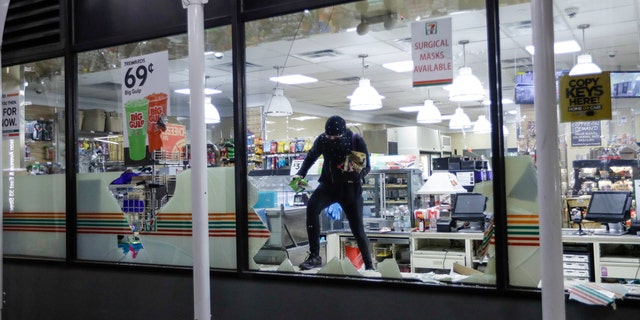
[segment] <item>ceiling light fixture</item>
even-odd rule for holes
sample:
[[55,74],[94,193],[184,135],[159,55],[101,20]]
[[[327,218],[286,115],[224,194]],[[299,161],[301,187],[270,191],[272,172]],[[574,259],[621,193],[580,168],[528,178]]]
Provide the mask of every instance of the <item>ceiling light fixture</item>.
[[[278,87],[281,81],[277,81],[272,95],[265,105],[264,114],[266,116],[271,116],[282,117],[291,116],[293,113],[292,106],[289,100],[284,95],[284,90]],[[291,53],[292,49],[305,16],[306,16],[305,12],[302,12],[299,22],[294,34],[288,51],[282,66],[274,66],[277,72],[276,78],[280,78],[286,66],[287,61]]]
[[417,123],[431,124],[438,123],[442,122],[442,117],[441,113],[432,100],[428,99],[429,100],[425,100],[424,105],[419,111],[417,115]]
[[205,110],[205,123],[208,124],[213,124],[220,123],[221,120],[220,115],[216,107],[212,104],[211,99],[211,97],[205,97],[204,112]]
[[275,77],[271,77],[269,78],[271,81],[292,85],[298,84],[313,83],[318,81],[318,79],[298,74],[292,74],[294,75],[279,76]]
[[473,75],[471,68],[466,66],[466,45],[470,42],[467,40],[462,40],[458,42],[463,46],[463,67],[459,68],[458,76],[454,80],[449,91],[449,100],[457,102],[470,101],[480,101],[484,99],[484,90],[479,79]]
[[365,69],[369,67],[365,63],[365,58],[369,56],[365,54],[360,54],[358,57],[362,59],[362,67],[363,69],[362,76],[359,81],[359,86],[354,91],[352,95],[347,97],[350,101],[350,109],[356,111],[374,110],[382,108],[382,101],[385,97],[380,95],[376,89],[371,86],[370,80],[365,77]]
[[471,126],[471,122],[469,117],[468,116],[463,110],[462,108],[458,107],[450,120],[449,124],[449,128],[452,129],[458,130],[459,129],[463,129],[467,128]]
[[387,69],[400,73],[413,71],[413,61],[411,60],[403,60],[405,61],[392,62],[383,64],[382,66]]
[[[264,114],[268,116],[274,116],[278,117],[291,116],[293,113],[292,106],[290,102],[284,95],[284,90],[278,87],[278,83],[273,90],[273,93],[269,100],[267,101],[265,109]],[[281,67],[275,66],[277,73],[277,77],[280,77],[280,71]]]
[[[503,98],[502,100],[502,104],[505,105],[513,104],[515,102],[511,99],[507,98]],[[491,104],[491,100],[483,100],[482,104],[486,106],[492,105]]]
[[479,115],[478,118],[473,127],[473,132],[476,133],[489,133],[492,131],[491,124],[487,119],[485,115]]
[[[579,44],[574,40],[569,40],[567,41],[563,41],[555,42],[554,45],[554,54],[563,54],[577,52],[581,51],[581,48]],[[530,53],[532,55],[534,55],[535,51],[535,49],[533,45],[529,45],[525,47],[526,51]]]
[[585,30],[591,26],[588,24],[582,24],[578,25],[578,29],[582,30],[582,37],[584,52],[577,57],[577,64],[570,70],[569,75],[572,76],[590,74],[597,74],[602,72],[601,68],[596,65],[592,60],[592,56],[586,52],[585,35]]
[[268,116],[274,116],[278,117],[287,116],[291,116],[293,113],[292,106],[289,100],[284,96],[284,92],[282,88],[277,88],[277,87],[273,89],[273,93],[269,100],[268,100],[264,114]]

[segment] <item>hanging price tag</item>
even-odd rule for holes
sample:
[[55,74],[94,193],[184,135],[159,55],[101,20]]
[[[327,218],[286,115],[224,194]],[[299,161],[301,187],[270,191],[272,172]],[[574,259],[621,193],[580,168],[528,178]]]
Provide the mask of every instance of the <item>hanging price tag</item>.
[[302,165],[303,161],[304,160],[296,159],[291,162],[290,171],[290,175],[295,175],[298,171]]

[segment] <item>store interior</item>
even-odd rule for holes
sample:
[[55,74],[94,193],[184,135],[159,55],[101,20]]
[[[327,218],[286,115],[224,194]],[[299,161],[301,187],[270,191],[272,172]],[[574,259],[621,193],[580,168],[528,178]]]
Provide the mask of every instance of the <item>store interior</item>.
[[[266,155],[267,143],[277,142],[275,154],[304,152],[306,144],[322,132],[325,119],[332,115],[344,116],[350,129],[363,135],[371,145],[370,151],[385,156],[416,156],[416,169],[422,170],[410,193],[414,193],[433,172],[436,158],[457,157],[474,162],[473,170],[487,170],[491,147],[490,127],[479,128],[480,120],[502,121],[507,155],[535,155],[535,112],[531,98],[533,57],[530,50],[532,39],[531,3],[513,0],[500,1],[500,32],[501,102],[490,104],[489,95],[488,58],[485,1],[376,1],[352,3],[250,22],[246,26],[246,98],[247,130],[251,171],[289,168],[292,163],[272,164]],[[187,34],[183,34],[81,53],[78,57],[77,122],[82,148],[91,151],[86,158],[80,157],[79,173],[122,171],[122,129],[118,125],[122,106],[120,61],[126,58],[167,50],[169,54],[169,108],[167,122],[184,125],[189,136],[189,95],[177,93],[189,85]],[[555,54],[557,72],[571,70],[579,56],[586,53],[605,71],[631,71],[640,69],[638,62],[640,8],[637,1],[600,2],[567,0],[554,2],[555,43],[573,41],[577,47],[572,52]],[[446,85],[413,87],[410,61],[412,57],[411,24],[416,21],[451,18],[454,79],[460,67],[469,67],[482,85],[482,95],[469,101],[452,101],[452,87]],[[562,192],[569,197],[580,196],[595,186],[591,183],[577,185],[576,177],[584,178],[599,171],[574,166],[574,161],[621,157],[624,148],[633,148],[632,159],[637,160],[636,95],[625,89],[626,97],[612,98],[613,120],[602,123],[599,147],[572,146],[569,124],[560,124]],[[220,150],[233,145],[233,86],[231,34],[229,26],[207,29],[205,36],[205,87],[214,90],[205,97],[217,111],[220,119],[207,124],[208,139],[215,157],[223,157]],[[49,120],[58,128],[63,127],[61,113],[64,107],[64,74],[60,58],[32,64],[24,70],[25,99],[30,105],[25,119],[46,126]],[[365,77],[383,98],[381,108],[373,110],[350,110],[350,98]],[[47,143],[47,137],[41,136],[26,144],[44,152],[25,164],[25,168],[41,162],[64,163],[64,143]],[[276,92],[284,95],[291,105],[291,113],[272,115],[269,108]],[[418,111],[432,104],[442,114],[440,122],[417,123]],[[310,82],[289,84],[270,80],[274,76],[302,75],[313,78]],[[95,159],[92,144],[106,141],[109,158]],[[465,112],[470,122],[461,128],[451,125],[455,112]],[[233,166],[234,162],[226,148],[226,158],[210,162],[211,166]],[[410,212],[427,206],[410,199],[406,209]],[[501,111],[501,119],[491,119],[490,107]],[[411,181],[413,172],[407,177],[394,177],[395,181]],[[410,228],[417,226],[414,215],[410,214]],[[407,249],[409,242],[389,245]],[[567,217],[565,227],[575,227]],[[377,179],[387,182],[383,171]],[[291,141],[295,141],[293,152],[288,148]],[[60,130],[53,140],[64,137]],[[40,112],[38,106],[51,109]],[[300,139],[304,145],[298,150]]]

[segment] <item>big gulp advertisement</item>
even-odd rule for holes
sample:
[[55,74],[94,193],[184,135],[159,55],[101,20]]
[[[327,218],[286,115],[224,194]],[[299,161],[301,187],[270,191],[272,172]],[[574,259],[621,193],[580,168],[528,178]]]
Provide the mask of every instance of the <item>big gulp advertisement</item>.
[[125,153],[125,164],[132,164],[147,161],[151,152],[162,148],[162,133],[166,130],[166,126],[161,119],[169,113],[168,99],[169,94],[168,51],[163,51],[150,54],[132,57],[121,60],[121,78],[123,103],[122,107],[124,116],[123,128],[125,129],[124,139]]

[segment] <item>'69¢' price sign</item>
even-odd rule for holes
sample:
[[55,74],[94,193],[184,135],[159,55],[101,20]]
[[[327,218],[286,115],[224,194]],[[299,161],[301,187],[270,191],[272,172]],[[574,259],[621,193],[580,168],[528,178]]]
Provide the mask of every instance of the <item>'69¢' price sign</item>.
[[145,55],[128,58],[121,61],[122,79],[122,87],[124,100],[138,99],[154,93],[168,92],[169,83],[168,66],[168,51],[164,51]]

